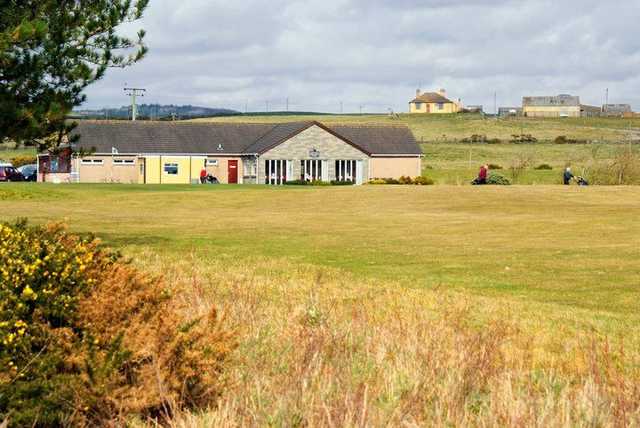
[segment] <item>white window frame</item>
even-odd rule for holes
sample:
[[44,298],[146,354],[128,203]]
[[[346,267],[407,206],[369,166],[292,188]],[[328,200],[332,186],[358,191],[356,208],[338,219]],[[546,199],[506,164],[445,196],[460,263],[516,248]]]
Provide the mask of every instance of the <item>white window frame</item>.
[[206,162],[206,166],[209,167],[218,167],[219,165],[219,160],[217,159],[207,159]]
[[94,166],[99,165],[103,165],[103,160],[101,159],[81,159],[81,164],[84,165],[90,165]]
[[[179,175],[179,164],[174,162],[164,162],[163,165],[163,174],[166,175],[175,176]],[[176,170],[176,172],[175,173],[171,173],[167,171],[167,168],[168,166],[173,167],[171,166],[175,166]]]

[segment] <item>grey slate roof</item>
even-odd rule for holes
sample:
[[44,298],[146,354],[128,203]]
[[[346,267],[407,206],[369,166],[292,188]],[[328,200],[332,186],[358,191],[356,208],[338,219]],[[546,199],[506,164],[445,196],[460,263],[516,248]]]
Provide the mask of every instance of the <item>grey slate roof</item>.
[[317,122],[294,122],[277,124],[221,123],[133,122],[116,121],[112,122],[96,121],[80,121],[72,133],[80,136],[79,141],[73,146],[75,150],[93,151],[97,153],[111,153],[114,147],[119,154],[198,154],[219,155],[261,154],[314,125],[318,126],[358,148],[369,155],[418,155],[423,154],[407,126],[334,125],[327,126]]
[[574,96],[563,94],[556,96],[545,96],[523,97],[523,106],[536,106],[540,107],[559,106],[580,106],[580,99],[578,96]]

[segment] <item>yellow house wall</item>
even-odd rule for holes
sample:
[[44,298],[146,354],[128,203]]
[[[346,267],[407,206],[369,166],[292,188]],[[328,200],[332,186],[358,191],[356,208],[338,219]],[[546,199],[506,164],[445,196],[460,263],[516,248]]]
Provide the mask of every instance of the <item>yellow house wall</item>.
[[[191,166],[190,157],[166,156],[160,156],[160,164],[161,184],[190,184],[191,170]],[[178,165],[178,174],[174,175],[168,174],[164,171],[164,165],[169,163],[176,164]]]
[[420,109],[417,108],[416,103],[410,103],[410,113],[435,114],[448,114],[457,113],[458,111],[457,105],[453,103],[443,103],[443,109],[441,110],[438,109],[438,103],[421,103]]
[[[97,159],[102,160],[102,164],[83,164],[82,159],[78,159],[76,166],[78,173],[80,183],[123,183],[130,184],[139,182],[138,173],[138,169],[136,157],[128,156],[85,156],[84,160],[92,160]],[[114,164],[113,159],[121,159],[134,160],[134,164]]]
[[404,158],[397,157],[381,158],[375,157],[370,159],[370,177],[377,178],[397,178],[404,176],[416,177],[422,175],[422,164],[420,157]]
[[205,165],[206,157],[198,156],[194,156],[190,158],[191,168],[190,167],[191,172],[191,176],[190,178],[192,183],[196,183],[200,181],[200,173],[202,169]]
[[160,174],[161,167],[160,164],[160,156],[145,156],[145,168],[146,184],[159,184],[161,175]]
[[569,117],[580,117],[580,106],[526,106],[523,109],[523,114],[528,117],[559,117],[562,115]]

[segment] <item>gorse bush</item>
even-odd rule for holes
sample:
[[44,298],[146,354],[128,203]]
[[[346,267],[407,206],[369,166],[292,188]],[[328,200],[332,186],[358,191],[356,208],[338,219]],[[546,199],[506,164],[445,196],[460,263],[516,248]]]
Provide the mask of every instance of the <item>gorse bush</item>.
[[375,185],[433,185],[434,181],[427,177],[422,176],[418,176],[414,178],[407,176],[402,176],[398,179],[392,178],[376,178],[369,180],[368,184]]
[[493,173],[488,176],[486,184],[491,185],[510,185],[511,183],[509,179],[499,174]]
[[25,156],[17,156],[11,159],[11,162],[13,166],[17,168],[25,165],[36,164],[37,161],[36,156],[23,155]]
[[66,233],[61,226],[31,227],[20,223],[0,226],[0,418],[8,419],[10,426],[55,426],[64,425],[85,426],[123,423],[131,414],[155,418],[167,417],[176,409],[202,407],[212,404],[222,389],[221,376],[227,356],[234,347],[233,337],[222,329],[216,311],[201,319],[187,319],[161,279],[148,278],[91,239],[83,239]]

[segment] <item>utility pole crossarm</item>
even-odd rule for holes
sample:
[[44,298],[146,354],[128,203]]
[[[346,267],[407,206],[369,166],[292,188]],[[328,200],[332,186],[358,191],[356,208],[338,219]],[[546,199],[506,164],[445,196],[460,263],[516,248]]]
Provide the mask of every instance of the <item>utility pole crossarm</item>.
[[136,100],[137,96],[143,97],[147,89],[141,88],[124,87],[124,90],[127,95],[131,97],[132,115],[132,121],[136,121],[137,117],[137,107]]

